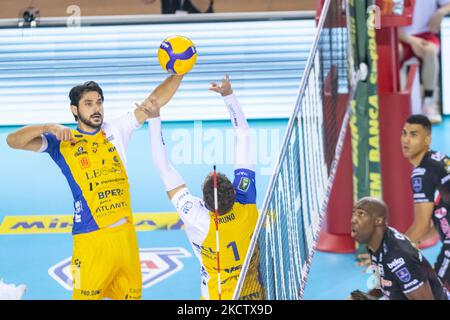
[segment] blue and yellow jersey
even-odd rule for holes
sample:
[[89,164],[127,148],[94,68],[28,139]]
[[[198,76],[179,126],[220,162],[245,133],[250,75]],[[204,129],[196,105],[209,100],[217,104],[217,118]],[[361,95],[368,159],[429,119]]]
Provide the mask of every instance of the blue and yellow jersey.
[[92,133],[84,132],[80,129],[72,130],[74,141],[58,141],[53,134],[47,133],[43,135],[43,144],[40,151],[48,153],[59,167],[68,181],[74,200],[74,216],[72,234],[88,233],[108,226],[125,217],[132,223],[132,214],[130,202],[130,195],[128,177],[126,171],[126,162],[125,151],[132,133],[139,125],[132,111],[126,115],[110,122],[106,122],[96,131]]
[[[232,299],[233,294],[245,259],[252,235],[258,219],[258,214],[256,203],[255,172],[248,169],[237,169],[234,173],[234,186],[236,197],[236,201],[231,211],[219,217],[220,267],[222,299]],[[218,281],[217,270],[215,214],[207,209],[202,199],[192,196],[187,188],[176,193],[172,201],[185,225],[186,233],[194,251],[201,264],[201,283],[202,299],[218,299]]]

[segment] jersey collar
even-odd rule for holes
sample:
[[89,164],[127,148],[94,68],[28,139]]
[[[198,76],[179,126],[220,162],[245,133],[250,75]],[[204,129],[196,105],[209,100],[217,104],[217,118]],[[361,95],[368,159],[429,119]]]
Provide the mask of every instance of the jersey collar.
[[430,149],[427,153],[425,153],[419,165],[419,167],[423,167],[425,163],[431,156],[434,152],[434,151]]
[[77,126],[76,130],[81,133],[84,134],[93,136],[99,132],[101,128],[100,126],[97,130],[96,130],[93,132],[87,132],[82,130],[78,127]]

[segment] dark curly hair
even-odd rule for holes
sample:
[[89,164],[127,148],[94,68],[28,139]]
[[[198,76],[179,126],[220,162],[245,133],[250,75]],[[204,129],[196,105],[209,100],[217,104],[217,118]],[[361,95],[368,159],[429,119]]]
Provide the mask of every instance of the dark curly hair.
[[[102,101],[104,101],[103,91],[97,83],[93,81],[89,81],[79,85],[78,85],[72,88],[69,93],[70,103],[70,104],[78,107],[80,101],[85,93],[93,91],[97,92],[101,97]],[[78,121],[78,116],[74,115],[75,120]]]
[[[235,193],[233,185],[231,182],[224,174],[217,172],[218,202],[218,210],[219,216],[228,213],[232,208],[234,204],[235,200]],[[205,179],[202,186],[203,198],[205,202],[208,209],[214,212],[214,183],[213,174],[209,174]]]

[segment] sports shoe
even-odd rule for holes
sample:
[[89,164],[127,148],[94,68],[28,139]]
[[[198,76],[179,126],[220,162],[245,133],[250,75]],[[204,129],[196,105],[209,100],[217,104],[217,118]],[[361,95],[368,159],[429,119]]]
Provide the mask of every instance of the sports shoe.
[[427,116],[430,121],[432,124],[436,124],[442,122],[442,117],[439,111],[439,107],[438,105],[432,97],[425,97],[423,101],[422,110],[423,115]]
[[23,296],[25,293],[27,288],[26,286],[22,284],[18,286],[17,286],[13,284],[7,284],[0,280],[0,300],[20,300]]

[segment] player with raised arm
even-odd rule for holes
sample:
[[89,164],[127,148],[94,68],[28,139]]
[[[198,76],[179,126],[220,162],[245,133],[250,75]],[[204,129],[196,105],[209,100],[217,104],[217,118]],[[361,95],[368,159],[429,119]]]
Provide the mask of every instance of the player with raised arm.
[[[228,75],[226,75],[221,84],[211,83],[210,90],[221,94],[228,109],[235,135],[235,166],[233,183],[223,174],[217,172],[217,195],[220,254],[220,266],[217,262],[214,190],[214,178],[212,173],[208,174],[202,185],[203,199],[193,196],[182,178],[174,168],[167,157],[161,130],[161,120],[159,116],[159,109],[154,110],[154,114],[149,121],[149,131],[153,161],[165,187],[168,196],[175,207],[185,225],[187,236],[201,265],[201,289],[202,299],[232,299],[234,292],[258,217],[256,202],[255,171],[250,155],[250,140],[249,127],[238,100],[234,95]],[[248,296],[254,299],[262,298],[259,292],[247,292]],[[220,277],[221,297],[219,297],[218,268],[220,268]],[[257,280],[257,272],[253,272],[255,280]]]
[[7,142],[11,148],[48,153],[67,179],[74,199],[73,240],[73,251],[71,267],[73,282],[73,299],[101,299],[105,297],[115,299],[141,299],[142,291],[142,279],[138,245],[132,215],[128,177],[126,171],[126,150],[133,132],[149,117],[150,97],[158,96],[156,103],[161,106],[169,101],[179,86],[183,76],[170,76],[152,92],[150,96],[138,107],[124,115],[110,121],[104,121],[103,92],[97,83],[90,81],[72,88],[69,94],[71,111],[77,122],[77,128],[73,130],[67,127],[56,124],[34,125],[24,127],[8,135]]

